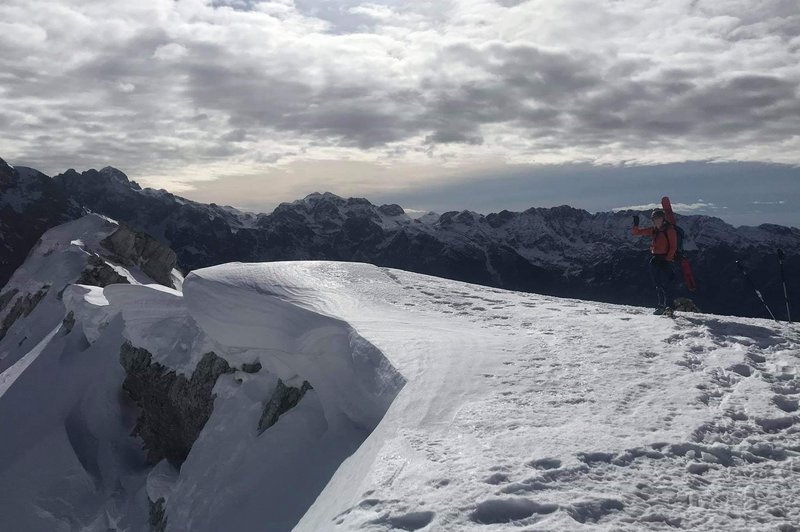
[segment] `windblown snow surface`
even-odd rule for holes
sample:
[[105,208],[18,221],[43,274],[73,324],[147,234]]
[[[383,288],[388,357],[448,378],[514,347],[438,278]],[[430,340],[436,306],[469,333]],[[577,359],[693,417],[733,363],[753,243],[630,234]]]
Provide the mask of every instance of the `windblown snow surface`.
[[[325,262],[285,262],[257,264],[230,264],[196,271],[186,278],[182,293],[150,286],[68,287],[63,299],[77,319],[72,333],[55,331],[36,346],[37,356],[0,396],[0,513],[13,530],[146,530],[148,500],[165,499],[166,531],[271,530],[642,530],[796,530],[800,519],[800,420],[798,416],[800,337],[796,329],[763,320],[689,314],[672,319],[649,315],[649,310],[505,291],[362,264]],[[149,351],[161,363],[188,375],[204,352],[213,351],[236,367],[259,360],[263,371],[222,375],[216,383],[214,411],[179,471],[164,461],[150,468],[130,433],[133,410],[120,395],[119,346],[125,341]],[[273,426],[258,435],[259,417],[279,378],[295,387],[306,379],[314,388]]]

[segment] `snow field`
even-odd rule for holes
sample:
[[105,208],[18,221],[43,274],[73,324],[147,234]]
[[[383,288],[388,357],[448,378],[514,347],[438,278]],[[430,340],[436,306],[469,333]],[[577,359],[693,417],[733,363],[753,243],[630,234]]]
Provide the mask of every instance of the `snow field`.
[[[323,263],[227,266],[229,274],[262,279],[262,288],[301,306],[340,316],[382,351],[408,381],[381,422],[362,447],[344,463],[296,529],[319,530],[335,525],[342,529],[511,529],[531,524],[544,529],[575,529],[600,523],[611,527],[650,528],[680,526],[722,530],[792,523],[797,519],[795,484],[798,446],[796,415],[779,409],[773,381],[798,383],[795,372],[799,344],[769,322],[687,315],[674,321],[646,314],[644,310],[507,292],[370,266]],[[773,366],[758,368],[753,356],[772,360]],[[761,479],[750,492],[739,485]]]
[[[800,520],[800,420],[798,416],[800,336],[796,330],[762,320],[686,314],[671,320],[643,309],[517,293],[362,264],[323,262],[225,264],[188,275],[181,292],[149,286],[68,287],[63,302],[77,320],[71,333],[58,332],[40,345],[0,398],[0,426],[20,426],[13,438],[0,439],[0,510],[23,530],[142,530],[148,517],[147,497],[166,499],[167,530],[557,530],[606,529],[791,530]],[[213,351],[235,368],[258,360],[264,369],[252,374],[238,370],[217,380],[214,410],[179,472],[164,461],[153,468],[144,466],[138,440],[128,437],[137,411],[120,399],[119,346],[126,340],[153,353],[154,360],[188,376],[204,353]],[[292,387],[309,381],[314,388],[273,426],[258,436],[258,419],[279,378]]]

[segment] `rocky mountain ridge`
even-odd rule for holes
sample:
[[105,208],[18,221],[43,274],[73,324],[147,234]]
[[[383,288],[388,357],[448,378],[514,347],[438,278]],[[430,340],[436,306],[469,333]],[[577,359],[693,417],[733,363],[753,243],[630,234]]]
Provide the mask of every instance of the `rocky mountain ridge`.
[[[330,193],[315,193],[291,203],[281,203],[271,214],[252,214],[213,204],[205,205],[160,190],[144,189],[116,168],[80,172],[70,170],[51,179],[30,169],[18,168],[4,171],[0,209],[4,232],[15,236],[0,243],[10,250],[11,259],[0,264],[0,284],[6,280],[15,262],[21,262],[36,232],[44,226],[68,219],[88,210],[114,218],[152,236],[176,251],[179,267],[186,271],[219,263],[309,259],[359,261],[501,288],[619,303],[650,305],[654,298],[646,266],[648,241],[630,235],[631,212],[593,213],[567,206],[528,209],[522,212],[503,211],[486,215],[468,211],[455,211],[413,219],[398,205],[374,205],[364,198],[342,198]],[[703,311],[748,316],[765,316],[765,311],[734,265],[736,259],[745,263],[775,310],[781,308],[782,296],[775,253],[779,247],[788,253],[786,271],[800,271],[800,229],[771,225],[734,228],[719,219],[705,216],[681,216],[679,222],[687,233],[687,246],[701,290],[692,296]],[[789,295],[800,294],[800,279],[789,279]],[[22,228],[22,220],[36,219],[38,223]],[[46,218],[36,217],[48,205]]]

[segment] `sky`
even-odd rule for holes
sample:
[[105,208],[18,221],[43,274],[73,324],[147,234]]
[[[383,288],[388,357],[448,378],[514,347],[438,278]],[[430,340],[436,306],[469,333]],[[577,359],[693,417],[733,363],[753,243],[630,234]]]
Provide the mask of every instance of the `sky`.
[[267,212],[276,205],[320,190],[402,205],[408,209],[441,211],[467,208],[481,212],[567,204],[593,211],[648,205],[667,193],[688,211],[715,215],[737,224],[777,223],[800,226],[800,15],[796,0],[443,0],[435,2],[412,0],[142,0],[138,2],[3,0],[0,11],[0,158],[49,173],[114,165],[142,184],[202,201]]

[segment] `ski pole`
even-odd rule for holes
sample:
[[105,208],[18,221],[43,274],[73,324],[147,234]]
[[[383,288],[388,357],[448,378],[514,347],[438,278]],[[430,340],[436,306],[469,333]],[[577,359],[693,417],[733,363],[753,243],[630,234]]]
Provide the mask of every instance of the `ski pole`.
[[783,287],[786,308],[787,312],[787,316],[789,323],[792,323],[790,311],[788,292],[787,290],[784,271],[784,261],[785,255],[782,249],[778,248],[777,251],[780,268],[781,279]]
[[767,304],[762,295],[749,275],[738,259],[735,263],[742,273],[748,283],[754,290],[756,294],[769,313],[773,320],[778,321]]

